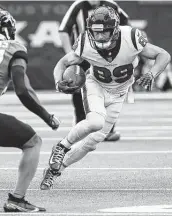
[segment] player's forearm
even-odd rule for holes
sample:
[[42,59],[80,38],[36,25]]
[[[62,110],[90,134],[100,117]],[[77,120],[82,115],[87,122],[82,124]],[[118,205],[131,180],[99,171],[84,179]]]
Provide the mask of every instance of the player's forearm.
[[54,69],[54,74],[53,72],[55,83],[55,84],[60,81],[62,81],[63,74],[64,72],[67,67],[62,59],[57,63],[57,64]]
[[44,120],[46,122],[47,122],[50,116],[50,115],[41,105],[34,91],[30,85],[29,79],[28,78],[23,67],[19,66],[14,66],[11,71],[13,83],[16,94],[24,106]]
[[164,51],[160,53],[159,53],[156,58],[155,61],[154,65],[152,66],[150,70],[153,76],[156,77],[162,72],[163,72],[169,63],[170,63],[171,57],[169,53],[165,51]]
[[31,90],[24,89],[20,91],[21,92],[17,94],[17,95],[24,106],[32,112],[37,115],[47,123],[48,122],[50,118],[50,114],[42,107],[35,93]]
[[57,84],[57,83],[63,80],[63,74],[67,68],[68,67],[71,65],[78,65],[84,60],[73,51],[71,51],[62,58],[59,60],[54,69],[54,74],[53,72],[55,83],[56,86]]
[[59,34],[62,44],[63,50],[64,48],[65,53],[69,53],[72,49],[72,46],[69,35],[67,34],[69,33],[63,32],[59,32]]

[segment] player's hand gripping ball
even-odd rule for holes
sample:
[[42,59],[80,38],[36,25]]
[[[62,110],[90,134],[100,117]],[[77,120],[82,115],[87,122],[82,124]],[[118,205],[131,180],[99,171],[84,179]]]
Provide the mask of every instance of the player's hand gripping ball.
[[71,65],[73,66],[69,66],[65,71],[63,75],[63,80],[69,81],[69,82],[68,86],[71,87],[78,87],[78,90],[83,87],[84,83],[85,85],[86,77],[85,72],[82,68],[78,66],[78,67],[75,65]]
[[59,91],[68,94],[73,94],[80,90],[84,84],[86,79],[85,73],[84,69],[83,71],[80,67],[73,66],[69,66],[65,71],[63,74],[62,81],[60,81],[56,83],[56,87],[57,91]]

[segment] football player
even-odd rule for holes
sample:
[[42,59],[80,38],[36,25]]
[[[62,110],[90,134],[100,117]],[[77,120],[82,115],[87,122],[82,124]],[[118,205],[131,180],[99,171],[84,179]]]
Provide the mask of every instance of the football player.
[[[41,105],[36,95],[29,82],[26,72],[28,58],[27,57],[27,51],[25,47],[19,43],[15,41],[15,21],[13,17],[4,9],[0,8],[0,95],[3,95],[7,89],[10,82],[12,81],[16,94],[24,106],[37,115],[42,119],[54,130],[59,127],[59,121],[53,115],[49,114],[45,108]],[[38,164],[42,140],[30,126],[20,121],[13,116],[0,113],[0,146],[5,147],[13,147],[21,149],[23,153],[20,161],[18,173],[18,178],[16,186],[13,193],[9,193],[8,199],[4,206],[4,211],[9,212],[32,212],[45,211],[45,208],[35,206],[24,199],[27,190],[35,174]]]
[[65,69],[70,65],[77,65],[84,66],[88,62],[91,66],[87,75],[85,85],[82,90],[84,106],[87,114],[86,119],[75,125],[64,139],[54,146],[49,161],[49,168],[45,171],[43,180],[41,183],[41,189],[45,190],[51,188],[55,177],[59,176],[64,169],[84,157],[87,153],[96,149],[97,143],[102,142],[109,132],[112,126],[117,120],[121,110],[125,97],[130,86],[133,84],[134,80],[133,72],[138,63],[138,55],[155,60],[155,64],[138,80],[138,84],[151,91],[152,84],[154,80],[166,67],[170,61],[170,56],[168,52],[161,48],[147,42],[147,39],[143,36],[141,31],[135,28],[128,26],[119,26],[119,17],[114,8],[102,6],[94,10],[94,11],[87,21],[87,31],[79,37],[75,45],[75,49],[63,57],[57,64],[54,71],[54,75],[57,91],[65,92],[68,87],[61,84],[62,80],[62,75]]
[[[59,27],[59,35],[62,42],[62,46],[66,54],[72,50],[72,46],[79,35],[79,34],[84,32],[86,29],[86,21],[88,17],[96,7],[106,5],[104,6],[109,6],[111,7],[118,12],[120,19],[120,25],[127,25],[129,20],[129,17],[124,10],[122,10],[116,1],[111,0],[107,0],[101,1],[97,0],[91,1],[93,0],[82,1],[84,0],[75,0],[71,5],[63,18],[63,19],[60,26]],[[86,118],[82,100],[81,90],[71,95],[73,96],[72,97],[72,101],[74,106],[75,117],[76,121],[75,123],[77,123],[81,121]],[[115,130],[115,125],[114,125],[105,139],[105,141],[116,141],[120,139],[120,133]],[[79,67],[75,67],[77,71],[79,71]]]

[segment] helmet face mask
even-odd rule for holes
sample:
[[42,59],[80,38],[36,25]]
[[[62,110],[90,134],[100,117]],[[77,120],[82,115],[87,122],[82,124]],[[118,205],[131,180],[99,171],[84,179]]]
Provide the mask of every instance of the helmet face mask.
[[[112,8],[110,7],[100,6],[102,7],[98,7],[87,20],[87,30],[89,39],[92,47],[99,49],[109,49],[112,45],[113,44],[114,45],[119,36],[119,22],[120,22],[118,13]],[[98,35],[99,35],[99,37],[95,37]]]
[[5,36],[7,40],[13,40],[15,39],[15,35],[16,27],[15,29],[16,22],[14,18],[12,17],[8,11],[0,9],[0,34],[1,34]]

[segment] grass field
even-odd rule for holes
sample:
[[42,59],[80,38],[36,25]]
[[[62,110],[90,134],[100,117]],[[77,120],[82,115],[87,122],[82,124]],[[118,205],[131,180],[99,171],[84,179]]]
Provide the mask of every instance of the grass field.
[[[54,144],[66,135],[72,125],[73,115],[73,108],[68,96],[63,99],[63,97],[49,93],[47,94],[39,93],[40,99],[47,109],[58,116],[62,122],[60,128],[56,132],[49,129],[44,122],[24,108],[17,99],[9,94],[3,96],[0,102],[0,112],[11,114],[28,123],[34,128],[43,139],[43,143],[39,166],[36,175],[31,184],[27,194],[27,199],[35,204],[46,207],[47,211],[43,214],[33,213],[33,215],[65,215],[77,216],[128,215],[151,215],[155,216],[160,215],[172,215],[172,112],[172,101],[170,95],[166,94],[158,99],[154,99],[141,95],[140,98],[137,94],[135,104],[124,104],[117,126],[117,130],[121,133],[121,140],[117,142],[106,142],[99,144],[96,150],[88,155],[84,159],[65,170],[61,177],[57,179],[52,190],[48,191],[40,191],[39,186],[42,177],[42,173],[47,164],[51,149]],[[4,214],[2,207],[7,197],[7,193],[13,190],[16,181],[18,164],[21,152],[19,150],[10,148],[1,148],[0,155],[0,215],[23,215],[21,214]]]

